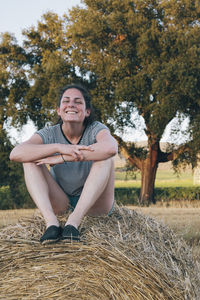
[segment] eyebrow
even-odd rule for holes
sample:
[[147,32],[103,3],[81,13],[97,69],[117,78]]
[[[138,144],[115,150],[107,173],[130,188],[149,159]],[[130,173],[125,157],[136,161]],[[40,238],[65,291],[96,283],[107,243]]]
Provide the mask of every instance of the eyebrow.
[[[83,99],[79,97],[75,97],[74,100],[81,100]],[[64,96],[64,99],[70,99],[70,97],[66,96]]]

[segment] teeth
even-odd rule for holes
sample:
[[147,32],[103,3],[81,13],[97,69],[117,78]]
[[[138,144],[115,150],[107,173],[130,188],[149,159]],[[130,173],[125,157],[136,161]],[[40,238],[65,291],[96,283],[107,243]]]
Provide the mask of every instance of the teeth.
[[68,111],[67,113],[70,114],[76,114],[76,112],[72,112]]

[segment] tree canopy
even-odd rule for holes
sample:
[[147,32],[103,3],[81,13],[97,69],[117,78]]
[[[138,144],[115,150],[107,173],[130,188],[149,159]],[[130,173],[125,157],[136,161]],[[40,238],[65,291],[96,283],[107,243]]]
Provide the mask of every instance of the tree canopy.
[[45,125],[50,119],[54,119],[55,115],[54,110],[57,104],[57,95],[60,88],[77,78],[75,71],[70,63],[70,48],[67,40],[65,31],[64,20],[54,13],[49,12],[43,15],[41,21],[38,21],[37,28],[32,27],[23,31],[24,40],[23,47],[18,46],[17,42],[14,37],[7,33],[2,34],[0,49],[1,57],[2,71],[1,81],[4,81],[5,88],[2,89],[2,102],[5,108],[8,104],[12,110],[11,116],[13,125],[22,125],[26,123],[29,118],[33,121],[36,126],[41,127]]
[[[176,117],[188,117],[190,121],[190,129],[194,129],[194,124],[199,110],[200,90],[200,80],[199,74],[200,66],[199,57],[200,51],[199,47],[200,35],[199,27],[200,5],[195,1],[184,0],[180,1],[166,1],[150,0],[146,1],[114,0],[84,0],[86,7],[73,9],[70,14],[67,34],[72,46],[72,61],[78,66],[82,76],[89,75],[89,80],[94,87],[93,92],[94,102],[100,113],[102,119],[111,129],[118,141],[122,151],[132,164],[142,171],[141,202],[150,202],[153,198],[153,190],[158,163],[170,160],[179,161],[193,161],[197,156],[190,154],[194,149],[188,143],[175,152],[165,153],[161,151],[159,143],[168,124]],[[137,149],[133,143],[125,143],[118,133],[128,126],[132,129],[136,126],[132,116],[135,109],[143,118],[145,123],[145,131],[148,141],[147,149]],[[190,136],[191,140],[194,135],[192,130]]]
[[195,111],[198,105],[199,91],[199,25],[198,21],[199,17],[198,5],[196,8],[195,1],[128,1],[85,0],[86,8],[75,8],[71,11],[69,20],[68,35],[72,45],[72,57],[74,64],[78,65],[83,76],[89,73],[90,81],[95,83],[94,95],[96,95],[95,105],[101,109],[103,121],[112,123],[115,129],[124,128],[125,125],[133,126],[132,114],[135,108],[145,120],[147,136],[160,141],[167,124],[179,113],[188,114]]

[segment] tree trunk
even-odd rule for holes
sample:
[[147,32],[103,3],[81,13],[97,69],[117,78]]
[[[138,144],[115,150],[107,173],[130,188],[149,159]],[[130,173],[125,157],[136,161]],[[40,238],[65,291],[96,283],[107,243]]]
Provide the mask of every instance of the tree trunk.
[[[176,154],[177,150],[174,152],[163,152],[161,151],[158,139],[156,137],[152,138],[152,136],[148,136],[148,153],[145,158],[141,158],[141,151],[140,156],[136,154],[137,153],[132,151],[138,148],[132,147],[127,143],[126,143],[119,137],[116,134],[115,137],[118,142],[121,154],[130,162],[130,164],[138,168],[141,172],[141,185],[140,196],[139,200],[141,205],[148,205],[155,202],[154,195],[154,188],[157,170],[159,163],[164,163],[173,160]],[[185,148],[179,148],[179,151],[185,151]]]
[[155,203],[154,194],[154,189],[156,174],[158,166],[158,164],[156,163],[152,164],[152,162],[150,158],[149,157],[142,162],[141,177],[141,182],[140,199],[139,197],[140,204],[144,205],[148,205],[151,203]]
[[158,166],[159,161],[158,160],[159,153],[160,151],[159,144],[160,143],[156,142],[152,144],[149,144],[149,152],[147,158],[142,161],[141,170],[141,183],[140,198],[139,200],[142,205],[148,205],[151,203],[155,203],[154,194],[154,189],[156,174]]

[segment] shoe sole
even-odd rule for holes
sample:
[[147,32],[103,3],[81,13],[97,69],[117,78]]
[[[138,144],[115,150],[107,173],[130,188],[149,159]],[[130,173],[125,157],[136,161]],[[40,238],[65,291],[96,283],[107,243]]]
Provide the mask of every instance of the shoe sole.
[[57,239],[49,240],[45,240],[40,243],[43,245],[44,245],[56,243],[61,239],[59,238]]
[[71,236],[67,237],[62,237],[61,240],[62,241],[71,243],[69,242],[80,242],[80,238],[76,237],[78,238],[74,237],[69,237]]

